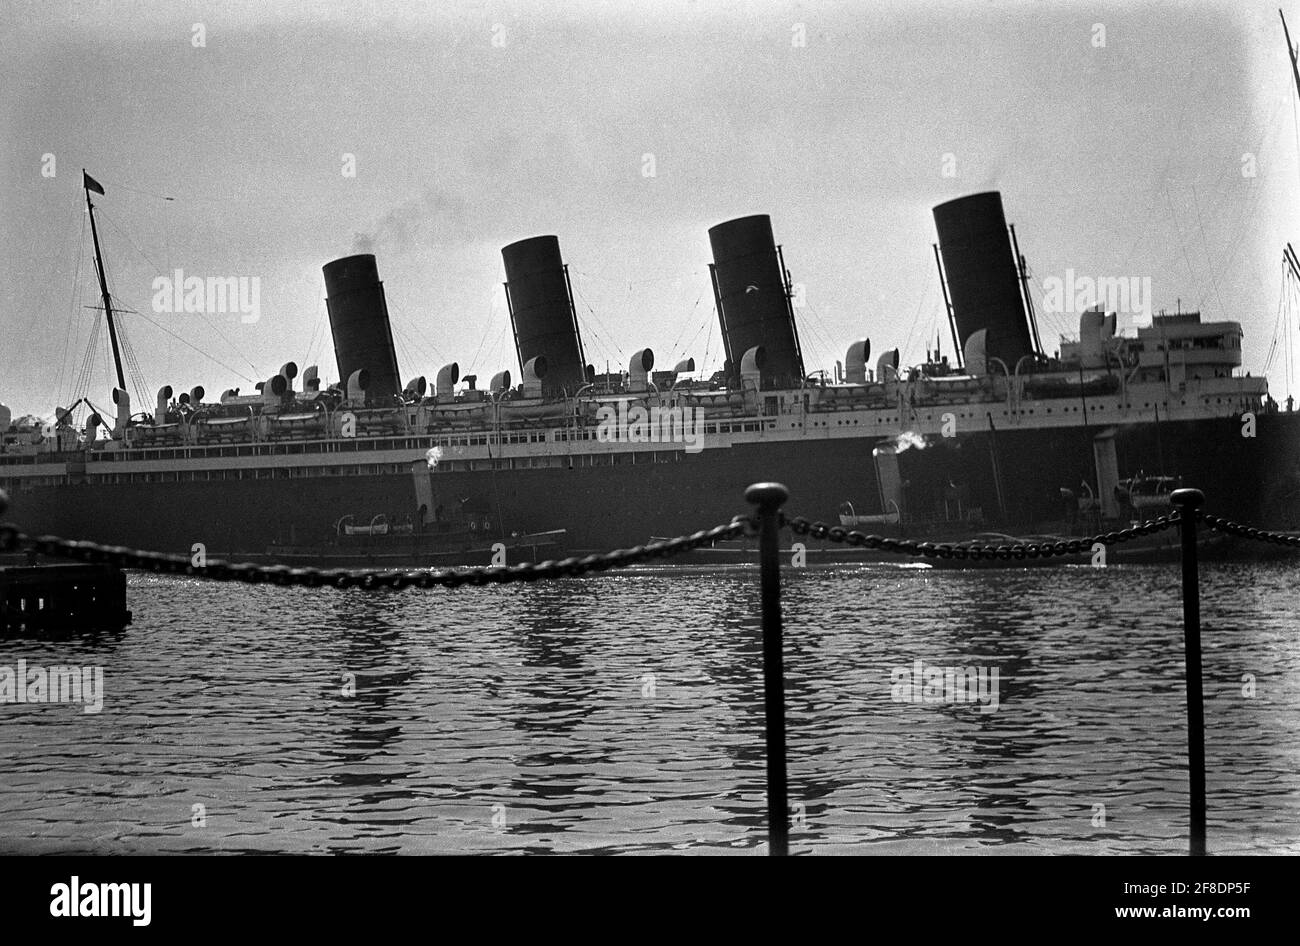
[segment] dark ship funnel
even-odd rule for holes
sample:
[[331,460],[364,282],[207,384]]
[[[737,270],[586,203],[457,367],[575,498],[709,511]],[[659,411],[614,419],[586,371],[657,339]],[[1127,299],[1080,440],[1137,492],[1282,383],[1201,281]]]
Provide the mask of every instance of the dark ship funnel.
[[379,279],[374,255],[363,254],[342,258],[326,264],[323,268],[327,296],[326,300],[340,380],[344,385],[359,370],[366,369],[369,380],[364,392],[368,400],[382,401],[399,395],[401,391],[394,345],[383,286]]
[[[1032,351],[1017,269],[999,192],[990,191],[959,198],[937,206],[933,210],[941,255],[959,339],[964,350],[970,335],[987,328],[985,351],[988,357],[998,357],[1013,373],[1018,360]],[[967,366],[973,370],[982,370],[981,366]]]
[[708,230],[714,261],[710,268],[724,345],[728,377],[733,380],[747,351],[760,346],[766,355],[763,373],[765,387],[796,387],[803,382],[804,370],[790,298],[790,289],[782,255],[774,240],[770,217],[765,214],[735,219],[715,226]]
[[506,292],[520,369],[527,376],[525,366],[539,357],[547,370],[540,378],[543,396],[557,396],[564,392],[573,394],[588,381],[588,375],[566,266],[562,260],[557,236],[548,235],[526,239],[504,247],[502,251],[506,275]]

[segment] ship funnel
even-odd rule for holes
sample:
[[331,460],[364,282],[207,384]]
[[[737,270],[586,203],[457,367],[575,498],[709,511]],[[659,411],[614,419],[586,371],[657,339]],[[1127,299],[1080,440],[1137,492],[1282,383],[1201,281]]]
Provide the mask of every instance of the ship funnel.
[[114,434],[119,435],[126,430],[131,416],[131,400],[129,395],[125,390],[114,388],[112,394],[112,400],[118,409],[114,425]]
[[543,383],[549,372],[549,365],[545,357],[540,355],[531,359],[523,365],[521,382],[523,389],[524,397],[541,397],[546,389]]
[[896,348],[882,354],[877,362],[876,375],[877,381],[882,383],[887,381],[896,380],[898,376],[898,368],[900,361],[900,351]]
[[436,394],[439,399],[454,397],[454,388],[460,379],[458,363],[454,362],[439,369],[436,378]]
[[158,390],[156,404],[155,423],[159,424],[164,423],[168,407],[168,404],[173,394],[173,388],[169,385],[165,385]]
[[12,421],[12,414],[11,409],[0,403],[0,431],[6,431],[10,428]]
[[496,395],[511,388],[511,375],[508,370],[494,374],[490,381],[489,390]]
[[549,370],[542,381],[542,389],[546,396],[556,396],[564,392],[575,393],[588,379],[567,268],[563,262],[557,236],[538,236],[508,245],[502,251],[506,275],[506,295],[521,369],[538,357],[544,358]]
[[312,365],[305,369],[303,376],[303,391],[318,391],[320,386],[319,373],[318,366]]
[[987,331],[982,329],[971,334],[966,341],[963,351],[963,363],[968,373],[975,376],[982,376],[988,374],[986,343]]
[[652,350],[647,348],[638,351],[631,357],[629,369],[629,390],[634,391],[647,391],[649,373],[653,369],[654,357]]
[[393,339],[383,286],[378,277],[375,257],[369,253],[337,259],[323,266],[327,306],[340,379],[351,379],[358,370],[367,370],[370,383],[364,393],[373,400],[385,400],[397,396],[401,390]]
[[982,329],[987,330],[985,346],[987,356],[999,358],[1008,365],[1015,365],[1019,359],[1033,351],[1020,286],[1018,271],[1009,236],[1000,192],[990,191],[959,198],[934,207],[933,212],[946,281],[958,334],[963,350],[972,334]]
[[404,388],[404,392],[409,399],[416,399],[423,398],[427,390],[427,380],[423,375],[408,381]]
[[867,384],[867,367],[870,357],[871,348],[869,339],[861,339],[852,343],[847,352],[844,364],[844,380],[850,384]]
[[776,387],[798,387],[805,376],[790,297],[790,289],[781,251],[775,244],[770,217],[764,214],[733,219],[708,230],[714,261],[710,266],[715,297],[729,373],[734,372],[747,351],[760,345],[766,353],[765,377]]

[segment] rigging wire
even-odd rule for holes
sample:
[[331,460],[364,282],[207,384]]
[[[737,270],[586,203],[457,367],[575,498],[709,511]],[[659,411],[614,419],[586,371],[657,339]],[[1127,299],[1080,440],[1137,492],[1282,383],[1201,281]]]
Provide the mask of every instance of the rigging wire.
[[[414,320],[409,320],[406,326],[407,330],[414,334],[421,343],[421,352],[431,353],[439,366],[450,363],[442,352],[420,329],[418,325]],[[389,310],[392,315],[400,315],[390,303]],[[393,319],[393,324],[397,326],[397,320]]]
[[251,378],[205,351],[192,344],[187,340],[141,313],[134,313],[147,322],[180,342],[187,347],[240,378],[251,383],[256,384],[255,379]]
[[1196,287],[1198,291],[1202,288],[1190,260],[1182,234],[1168,189],[1168,180],[1162,183],[1162,190],[1164,194],[1169,215],[1169,220],[1174,232],[1185,263],[1187,267],[1189,280]]
[[[589,312],[593,321],[599,326],[602,333],[607,333],[607,330],[584,295],[579,285],[575,284],[574,287],[575,292]],[[620,364],[630,361],[628,357],[623,351],[616,341],[610,341],[614,349],[617,352]],[[611,340],[615,337],[611,334]]]
[[[682,327],[668,352],[667,360],[675,364],[674,356],[677,354],[678,346],[687,329],[693,324],[693,318],[703,297],[703,289],[700,293],[687,318],[684,321]],[[696,334],[698,336],[700,329],[697,329]]]
[[313,351],[320,333],[322,322],[325,321],[320,318],[318,312],[318,316],[314,323],[311,335],[304,356],[303,366],[303,371],[312,364]]
[[488,312],[482,337],[473,357],[470,361],[468,370],[472,372],[476,370],[479,364],[478,360],[489,335],[492,329],[492,318],[496,308],[495,288],[489,293],[488,306]]
[[94,362],[99,342],[100,331],[103,320],[95,317],[92,321],[89,340],[81,359],[75,379],[73,389],[68,396],[70,403],[88,392]]
[[497,353],[500,351],[504,337],[509,326],[504,324],[498,333],[496,340],[488,357],[488,364],[499,363]]
[[[1229,270],[1245,242],[1243,238],[1247,227],[1253,222],[1255,214],[1262,200],[1264,189],[1256,186],[1253,198],[1248,202],[1242,203],[1234,230],[1234,236],[1228,243],[1234,248],[1219,267],[1217,278],[1222,278]],[[1272,124],[1271,120],[1254,153],[1263,153],[1268,147],[1270,141],[1277,130],[1277,126]],[[1198,302],[1198,309],[1204,300],[1203,296]]]
[[[680,354],[689,357],[689,351],[696,343],[701,333],[703,333],[713,320],[712,315],[706,314],[704,319],[700,323],[694,335],[686,345],[682,347]],[[674,356],[668,359],[675,364]],[[702,368],[702,361],[699,366]]]
[[[808,318],[804,320],[804,325],[812,331],[805,333],[805,341],[812,341],[814,346],[822,348],[832,354],[831,361],[834,361],[834,345],[819,315],[810,303],[805,302],[804,309],[808,314]],[[805,371],[809,366],[805,364]]]
[[[207,326],[221,338],[240,359],[247,363],[255,375],[261,375],[261,371],[208,316],[206,312],[199,310],[198,312],[185,314],[197,314]],[[118,227],[110,215],[106,215],[101,212],[100,219],[104,220],[115,232],[123,235],[134,249],[158,272],[163,272],[148,254],[141,249],[124,229]]]
[[900,350],[900,363],[910,363],[908,353],[910,350],[911,341],[920,317],[925,302],[928,297],[930,287],[927,279],[926,287],[921,296],[905,341],[904,345]]
[[[413,357],[411,350],[414,344],[409,344],[400,326],[395,321],[391,323],[395,330],[394,335],[397,350],[396,354],[406,361],[409,365],[413,366],[418,365],[419,361]],[[418,372],[418,368],[413,367],[412,370]],[[399,370],[399,385],[400,383],[400,368]]]
[[142,404],[149,404],[148,389],[143,372],[137,360],[127,327],[126,320],[119,320],[118,331],[120,345],[131,381],[136,394]]
[[1284,312],[1288,289],[1288,267],[1285,259],[1282,264],[1281,284],[1279,288],[1278,304],[1270,346],[1266,355],[1264,365],[1265,375],[1270,371],[1278,351],[1278,346],[1281,327],[1285,325],[1289,330],[1289,320],[1284,321]]
[[[137,396],[141,398],[142,403],[149,403],[148,388],[128,336],[126,319],[120,317],[115,323],[118,336],[118,341],[125,365],[125,373],[129,375]],[[110,304],[119,300],[111,276],[105,267],[105,281],[108,286]],[[119,305],[113,310],[119,315],[126,313],[140,314],[134,310]],[[110,350],[110,365],[114,364]]]
[[701,373],[705,371],[708,364],[709,353],[713,334],[713,327],[718,321],[715,307],[712,317],[707,320],[709,330],[706,336],[706,340],[704,356],[699,365]]
[[571,272],[602,282],[617,286],[647,285],[660,284],[666,282],[683,281],[687,278],[701,275],[703,270],[695,270],[686,274],[676,274],[640,279],[631,280],[619,278],[618,279],[586,271],[581,271],[571,268]]
[[[65,330],[64,347],[60,362],[60,370],[53,397],[58,399],[63,392],[63,385],[67,370],[68,355],[72,337],[76,333],[80,304],[79,293],[85,290],[80,284],[80,269],[84,256],[87,215],[83,213],[81,217],[81,225],[77,245],[77,255],[72,286],[70,309],[67,325]],[[69,397],[69,403],[75,400],[75,397]],[[80,201],[76,200],[74,206],[79,205]]]
[[[1212,261],[1198,199],[1195,183],[1191,182],[1191,188],[1194,207],[1203,250],[1208,263],[1212,265]],[[1219,291],[1217,280],[1211,271],[1210,276],[1211,286],[1221,313],[1226,316],[1227,310],[1222,301]],[[1197,310],[1201,309],[1206,296],[1203,294],[1197,305]]]

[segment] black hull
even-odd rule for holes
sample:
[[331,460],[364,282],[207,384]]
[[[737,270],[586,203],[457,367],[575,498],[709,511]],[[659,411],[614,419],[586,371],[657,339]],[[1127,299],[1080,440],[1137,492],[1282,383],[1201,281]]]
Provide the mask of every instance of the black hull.
[[[438,472],[431,478],[439,496],[471,497],[510,533],[565,529],[568,554],[643,544],[653,536],[677,535],[718,524],[748,510],[742,494],[749,483],[777,479],[791,489],[786,513],[837,524],[840,506],[848,500],[860,516],[882,512],[872,452],[880,438],[809,439],[773,440],[676,455],[676,462],[641,462],[612,465]],[[282,479],[239,479],[143,483],[81,483],[23,489],[19,479],[10,480],[12,520],[27,531],[189,554],[197,543],[211,556],[259,556],[275,544],[302,545],[329,534],[341,514],[385,514],[396,522],[416,509],[414,485],[409,472]],[[903,524],[866,529],[888,535],[960,535],[960,531],[1053,532],[1086,535],[1100,530],[1085,516],[1070,522],[1059,489],[1096,481],[1092,440],[1103,428],[1009,429],[963,435],[899,453],[905,495]],[[1114,428],[1120,477],[1138,473],[1175,475],[1206,493],[1206,511],[1252,525],[1285,530],[1300,528],[1300,415],[1261,414],[1255,438],[1242,438],[1240,421],[1228,418],[1186,422],[1146,423]],[[952,484],[963,488],[963,519],[956,518]],[[973,507],[983,512],[978,524],[964,519]]]

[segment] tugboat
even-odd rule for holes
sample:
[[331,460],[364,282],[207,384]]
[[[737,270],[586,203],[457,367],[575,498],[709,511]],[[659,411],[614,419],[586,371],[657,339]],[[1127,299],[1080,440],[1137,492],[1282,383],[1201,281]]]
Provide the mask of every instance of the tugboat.
[[255,559],[289,565],[312,565],[324,567],[372,567],[411,568],[534,563],[563,557],[565,530],[525,533],[493,534],[491,520],[474,518],[421,524],[419,529],[413,521],[393,523],[381,513],[362,525],[355,524],[352,514],[338,520],[335,533],[318,544],[276,544],[268,547],[265,555]]
[[566,529],[537,532],[506,531],[487,511],[466,497],[445,507],[426,485],[429,478],[422,462],[412,469],[421,502],[414,515],[406,514],[397,518],[381,512],[368,518],[347,514],[335,521],[332,531],[315,544],[277,543],[268,546],[265,554],[251,559],[289,565],[311,565],[327,567],[375,567],[408,568],[521,564],[563,558]]

